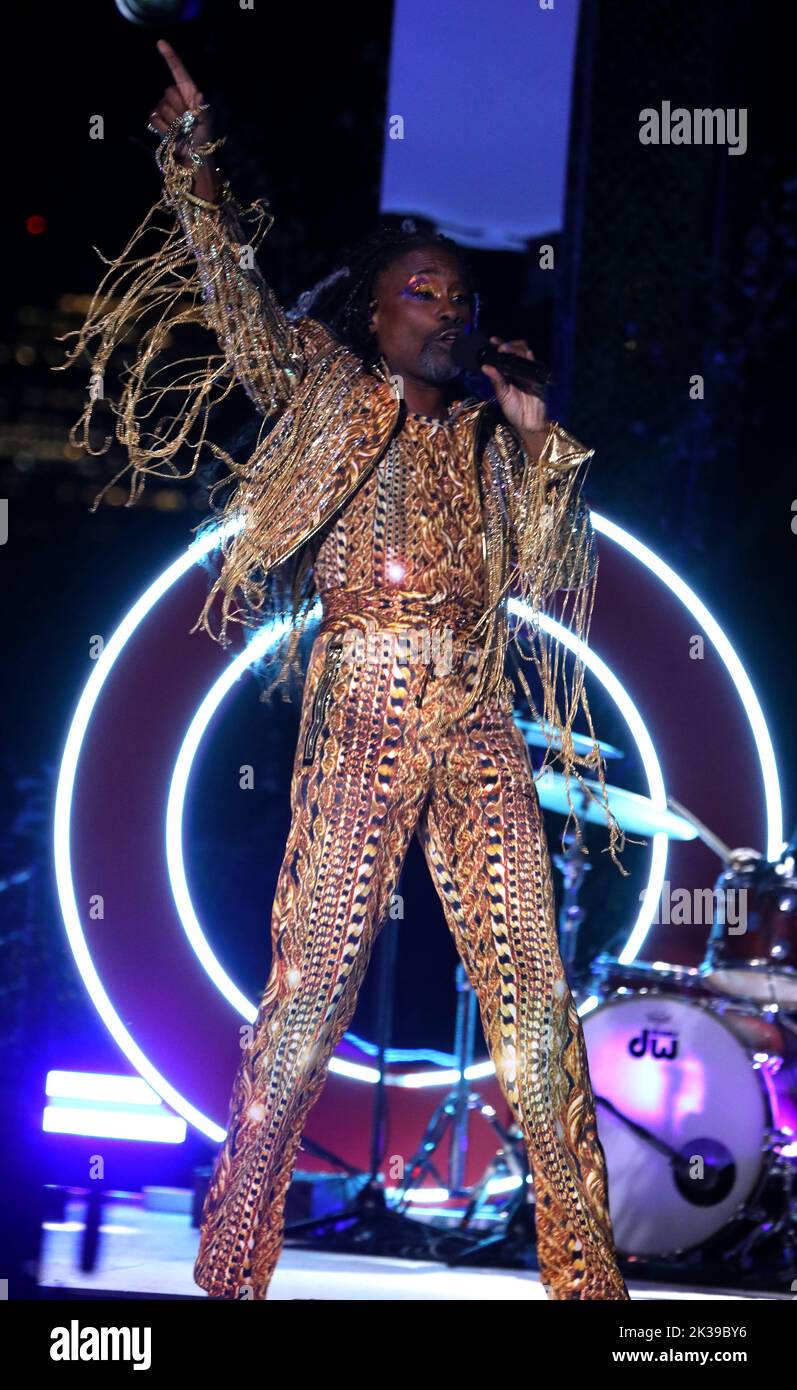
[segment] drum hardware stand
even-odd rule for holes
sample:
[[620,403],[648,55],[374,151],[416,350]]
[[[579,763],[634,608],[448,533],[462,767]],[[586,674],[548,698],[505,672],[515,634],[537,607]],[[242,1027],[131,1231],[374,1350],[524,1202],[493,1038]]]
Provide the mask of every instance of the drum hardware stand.
[[697,831],[700,839],[726,864],[730,864],[736,853],[716,835],[687,808],[673,797],[667,796],[667,803],[668,807],[693,825]]
[[477,1001],[461,962],[456,965],[457,1003],[455,1029],[455,1051],[458,1079],[433,1113],[426,1127],[420,1144],[408,1167],[395,1209],[402,1210],[406,1207],[409,1191],[431,1172],[441,1186],[446,1186],[432,1158],[447,1132],[451,1131],[449,1158],[448,1191],[451,1196],[458,1197],[465,1194],[465,1163],[468,1145],[468,1124],[470,1111],[484,1112],[484,1102],[479,1094],[472,1091],[466,1072],[473,1064],[477,1015]]
[[[529,1255],[536,1245],[533,1192],[529,1177],[529,1163],[522,1131],[514,1122],[507,1130],[488,1107],[481,1110],[494,1126],[501,1140],[501,1147],[491,1160],[471,1194],[471,1198],[458,1226],[436,1242],[435,1253],[451,1267],[485,1263],[485,1252],[490,1252],[489,1264],[495,1264],[497,1254],[502,1251],[506,1258],[504,1262],[514,1267],[530,1265]],[[502,1212],[500,1230],[478,1235],[469,1230],[485,1200],[490,1198],[489,1188],[494,1179],[511,1175],[517,1179],[517,1188]]]
[[608,1099],[596,1093],[595,1098],[596,1107],[601,1106],[608,1111],[618,1120],[647,1144],[669,1159],[673,1166],[684,1161],[680,1152],[665,1141],[659,1138],[648,1129],[626,1115]]
[[[752,1253],[757,1247],[779,1238],[783,1258],[781,1266],[786,1277],[797,1275],[797,1162],[781,1153],[781,1145],[793,1142],[793,1135],[783,1130],[777,1130],[768,1135],[768,1147],[775,1155],[772,1167],[765,1175],[744,1218],[756,1222],[754,1229],[725,1252],[724,1258],[730,1260],[738,1258],[745,1269],[750,1267]],[[781,1212],[774,1221],[762,1205],[764,1193],[773,1177],[778,1180],[781,1191]]]
[[559,915],[559,937],[562,960],[569,983],[572,985],[576,966],[578,938],[580,928],[585,918],[585,912],[579,902],[579,894],[586,876],[592,867],[584,858],[575,830],[571,829],[565,831],[563,853],[553,856],[553,862],[562,874],[564,884]]
[[[679,1150],[657,1136],[651,1131],[626,1115],[608,1099],[600,1095],[595,1095],[596,1108],[601,1106],[608,1111],[621,1123],[634,1133],[645,1143],[668,1159],[675,1183],[679,1187],[688,1182],[690,1166],[692,1159],[688,1151],[689,1145],[684,1149]],[[721,1152],[714,1156],[722,1160],[706,1172],[702,1187],[705,1192],[715,1192],[728,1182],[731,1169],[729,1165],[729,1156]]]
[[446,1263],[451,1267],[485,1262],[485,1252],[490,1252],[489,1264],[496,1265],[498,1252],[502,1252],[508,1258],[506,1262],[512,1265],[530,1266],[529,1256],[536,1246],[536,1236],[532,1187],[525,1175],[519,1185],[517,1192],[507,1207],[500,1231],[487,1234],[452,1253],[447,1253],[444,1248],[439,1251],[446,1259]]
[[[456,1050],[459,1079],[431,1117],[418,1150],[411,1162],[396,1210],[404,1209],[410,1189],[429,1171],[441,1181],[432,1157],[447,1131],[452,1131],[449,1163],[449,1191],[452,1196],[465,1196],[468,1190],[464,1185],[469,1115],[472,1110],[489,1123],[498,1134],[501,1146],[470,1194],[468,1203],[457,1225],[444,1231],[439,1226],[428,1228],[434,1234],[433,1253],[452,1267],[479,1259],[486,1249],[506,1248],[515,1264],[534,1246],[535,1230],[528,1181],[528,1161],[521,1131],[514,1123],[508,1127],[502,1124],[491,1105],[471,1089],[465,1073],[473,1061],[477,1003],[463,966],[460,962],[456,969],[458,994],[456,1032]],[[496,1177],[511,1175],[518,1179],[518,1190],[509,1203],[500,1232],[479,1236],[469,1230]]]
[[[388,1207],[379,1169],[384,1156],[386,1103],[385,1086],[386,1065],[385,1060],[393,1019],[393,984],[397,946],[397,927],[392,921],[383,924],[377,945],[378,969],[376,1034],[378,1079],[374,1089],[371,1138],[371,1169],[366,1181],[349,1204],[342,1209],[286,1225],[285,1238],[304,1237],[304,1243],[314,1249],[355,1250],[361,1253],[381,1254],[387,1250],[412,1258],[428,1257],[433,1232],[423,1223]],[[304,1138],[303,1145],[316,1152],[324,1152]],[[353,1169],[345,1165],[350,1175]]]
[[498,1133],[501,1141],[501,1147],[490,1161],[481,1178],[472,1191],[470,1200],[461,1220],[460,1229],[466,1229],[476,1217],[479,1209],[485,1199],[489,1198],[489,1190],[491,1182],[511,1176],[517,1178],[520,1184],[525,1183],[529,1172],[528,1161],[521,1131],[514,1123],[510,1128],[504,1127],[493,1113],[491,1122]]

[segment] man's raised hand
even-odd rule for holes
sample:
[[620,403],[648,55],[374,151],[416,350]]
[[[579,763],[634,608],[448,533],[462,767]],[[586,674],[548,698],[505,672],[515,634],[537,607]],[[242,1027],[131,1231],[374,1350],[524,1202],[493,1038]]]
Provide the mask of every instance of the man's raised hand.
[[[206,106],[205,99],[177,53],[166,40],[158,40],[157,47],[169,67],[174,83],[165,89],[164,95],[150,114],[150,125],[164,135],[173,123],[189,110],[196,112],[198,119],[190,134],[190,142],[194,149],[214,139],[210,109],[199,111],[200,106]],[[210,176],[206,181],[197,169],[196,187],[206,183],[206,192],[215,187],[215,181]],[[178,157],[182,163],[187,163],[190,151],[186,149],[184,153]],[[205,165],[201,172],[205,174]]]

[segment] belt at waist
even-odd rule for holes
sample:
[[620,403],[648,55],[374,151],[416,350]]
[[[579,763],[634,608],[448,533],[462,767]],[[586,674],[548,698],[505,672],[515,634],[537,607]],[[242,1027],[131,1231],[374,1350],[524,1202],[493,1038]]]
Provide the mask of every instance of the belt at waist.
[[480,616],[470,604],[449,595],[436,602],[427,594],[404,590],[359,590],[337,588],[321,594],[324,611],[318,634],[332,632],[341,633],[352,660],[377,660],[396,659],[405,664],[420,663],[425,669],[422,685],[414,700],[420,705],[428,678],[478,669],[483,656],[482,646],[469,640],[471,629]]
[[372,621],[384,629],[399,630],[419,624],[429,628],[450,628],[454,640],[463,639],[468,634],[481,615],[471,602],[455,595],[446,595],[437,600],[435,596],[415,591],[389,588],[366,590],[350,588],[333,588],[321,594],[323,613],[320,630],[324,631],[341,619],[357,617]]

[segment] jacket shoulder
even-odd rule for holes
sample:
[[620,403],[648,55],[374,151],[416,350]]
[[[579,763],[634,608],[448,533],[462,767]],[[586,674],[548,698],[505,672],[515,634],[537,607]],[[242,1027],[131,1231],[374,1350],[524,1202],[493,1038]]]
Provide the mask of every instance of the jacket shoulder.
[[343,346],[335,336],[322,322],[309,316],[301,315],[292,320],[293,325],[300,338],[303,348],[308,359],[320,354],[327,354],[337,350],[343,350]]

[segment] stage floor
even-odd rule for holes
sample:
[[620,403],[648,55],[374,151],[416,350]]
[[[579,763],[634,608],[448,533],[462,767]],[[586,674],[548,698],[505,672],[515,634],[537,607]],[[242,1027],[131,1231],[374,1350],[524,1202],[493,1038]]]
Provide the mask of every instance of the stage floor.
[[[92,1273],[83,1273],[79,1267],[84,1203],[68,1202],[64,1222],[46,1222],[40,1283],[48,1288],[97,1296],[101,1293],[169,1297],[206,1297],[191,1277],[198,1237],[187,1212],[152,1211],[138,1204],[108,1202],[104,1211],[98,1260]],[[435,1262],[342,1254],[285,1246],[269,1290],[270,1300],[392,1301],[502,1301],[547,1300],[537,1272],[501,1269],[453,1269]],[[626,1279],[632,1300],[788,1300],[792,1294],[671,1285]]]

